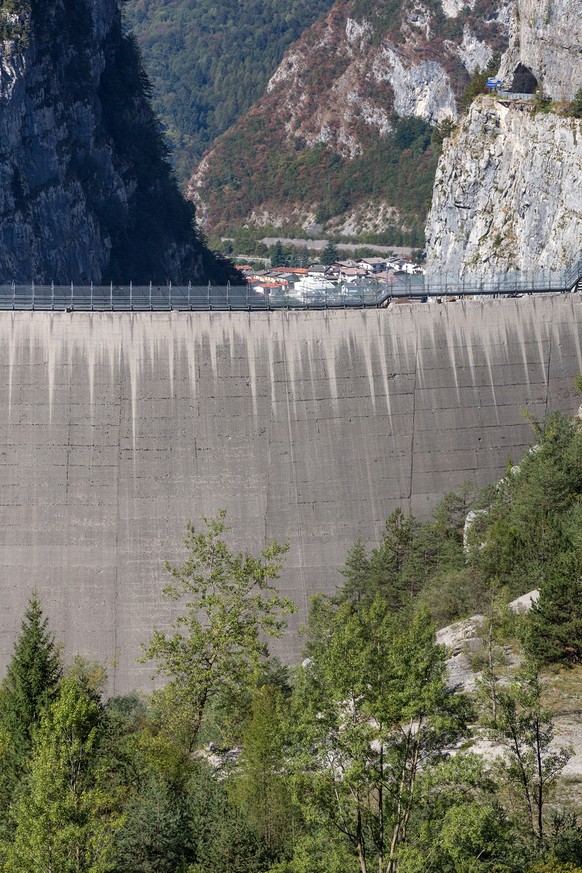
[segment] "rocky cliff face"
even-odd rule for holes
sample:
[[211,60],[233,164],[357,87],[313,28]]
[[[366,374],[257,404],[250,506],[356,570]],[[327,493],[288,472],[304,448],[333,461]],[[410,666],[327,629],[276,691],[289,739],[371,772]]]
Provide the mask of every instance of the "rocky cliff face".
[[580,252],[582,245],[582,121],[552,114],[532,113],[527,109],[505,105],[486,97],[475,102],[461,127],[449,142],[437,169],[432,206],[427,225],[428,268],[432,272],[446,272],[461,276],[477,271],[483,273],[509,269],[530,270],[537,268],[553,269],[568,265]]
[[510,27],[510,46],[502,60],[501,77],[511,85],[517,66],[522,63],[531,70],[543,92],[555,100],[569,100],[582,85],[582,18],[579,0],[520,0],[515,5]]
[[[269,83],[266,94],[240,122],[215,144],[192,178],[189,191],[210,231],[225,225],[225,217],[258,225],[310,224],[318,215],[328,229],[338,232],[378,231],[385,220],[407,222],[394,178],[403,178],[407,170],[396,166],[385,145],[396,130],[398,117],[416,116],[431,124],[457,117],[457,101],[475,68],[486,66],[493,54],[507,47],[508,7],[505,0],[478,0],[470,4],[433,0],[388,4],[374,0],[337,0],[326,17],[312,26],[288,52]],[[434,166],[427,155],[417,161],[417,179],[430,170],[431,182]],[[327,195],[340,171],[347,179],[343,190]],[[353,195],[364,173],[370,177],[359,201]],[[277,152],[276,163],[269,165],[271,153]],[[414,173],[407,188],[415,187]],[[350,187],[347,178],[359,180]]]
[[[563,105],[553,105],[548,112],[536,112],[533,103],[512,104],[485,97],[476,101],[457,132],[447,142],[437,170],[432,205],[426,228],[429,271],[464,275],[478,271],[556,269],[569,264],[582,250],[582,121],[566,116]],[[577,0],[555,0],[541,5],[538,0],[519,0],[515,6],[509,49],[502,59],[501,76],[510,87],[519,66],[529,70],[542,91],[556,100],[569,99],[582,84],[582,23]]]
[[0,7],[3,41],[0,45],[0,281],[37,282],[166,281],[202,281],[226,278],[230,271],[200,244],[193,226],[193,210],[180,196],[165,160],[164,147],[148,99],[148,88],[134,44],[123,35],[116,0],[34,0],[17,4]]

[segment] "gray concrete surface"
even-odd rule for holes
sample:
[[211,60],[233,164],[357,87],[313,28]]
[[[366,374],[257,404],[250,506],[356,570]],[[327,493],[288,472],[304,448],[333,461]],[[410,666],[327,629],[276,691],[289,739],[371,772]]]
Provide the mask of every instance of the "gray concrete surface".
[[577,294],[556,297],[391,307],[387,310],[271,313],[0,313],[0,585],[0,669],[7,663],[30,590],[36,587],[68,658],[76,652],[108,663],[111,693],[147,687],[150,669],[135,662],[142,642],[171,615],[160,595],[164,559],[180,560],[184,522],[227,507],[234,546],[258,549],[271,538],[291,542],[280,587],[297,601],[299,610],[277,652],[291,659],[298,653],[296,630],[303,623],[310,593],[334,588],[349,548],[359,535],[372,544],[379,540],[386,517],[397,505],[426,516],[442,494],[468,477],[487,484],[501,475],[509,455],[517,462],[532,434],[520,411],[523,407],[540,418],[549,408],[576,409],[572,377],[582,369],[582,298]]

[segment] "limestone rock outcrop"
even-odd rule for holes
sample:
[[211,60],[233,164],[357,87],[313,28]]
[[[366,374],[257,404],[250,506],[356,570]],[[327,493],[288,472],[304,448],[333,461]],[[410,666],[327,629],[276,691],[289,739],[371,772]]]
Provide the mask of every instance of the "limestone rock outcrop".
[[441,272],[462,276],[477,272],[484,274],[505,270],[557,269],[569,265],[582,248],[582,123],[576,119],[518,109],[486,97],[475,102],[460,128],[450,139],[437,169],[432,204],[427,223],[428,268],[432,273]]
[[87,282],[203,281],[228,279],[231,269],[208,252],[200,242],[193,223],[194,209],[182,199],[165,158],[165,148],[148,99],[148,87],[134,42],[123,34],[117,0],[19,0],[17,13],[0,6],[3,40],[0,44],[0,282]]
[[515,71],[520,63],[526,66],[534,75],[542,92],[556,100],[569,100],[582,85],[582,17],[578,0],[518,0],[510,24],[510,47],[503,57],[500,74],[506,83],[511,84]]
[[517,0],[510,35],[510,47],[502,59],[500,74],[506,87],[532,76],[540,91],[557,102],[546,112],[539,112],[534,100],[515,103],[485,96],[478,99],[453,135],[447,139],[437,170],[432,203],[426,226],[428,271],[460,277],[476,272],[484,274],[514,269],[521,271],[556,270],[571,264],[582,252],[582,120],[568,116],[566,103],[582,85],[582,21],[577,0],[553,0],[544,4],[536,0]]

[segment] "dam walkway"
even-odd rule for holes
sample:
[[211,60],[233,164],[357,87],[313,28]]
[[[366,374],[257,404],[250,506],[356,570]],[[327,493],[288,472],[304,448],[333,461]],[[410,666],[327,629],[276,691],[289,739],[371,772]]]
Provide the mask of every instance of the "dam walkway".
[[512,271],[491,277],[460,279],[451,276],[394,274],[390,283],[376,286],[364,283],[359,287],[342,286],[296,295],[291,290],[263,296],[248,285],[204,286],[167,284],[129,285],[81,285],[72,283],[68,285],[8,284],[0,285],[0,310],[39,311],[157,311],[179,310],[186,311],[268,311],[284,309],[311,309],[380,308],[392,302],[425,302],[429,299],[466,299],[486,297],[513,297],[535,294],[565,293],[582,290],[582,256],[572,267],[558,271],[540,270],[534,272]]

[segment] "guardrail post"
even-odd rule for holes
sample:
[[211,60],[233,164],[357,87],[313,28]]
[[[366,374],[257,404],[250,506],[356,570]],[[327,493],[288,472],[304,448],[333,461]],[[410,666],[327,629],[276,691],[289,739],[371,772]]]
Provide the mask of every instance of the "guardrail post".
[[113,311],[113,289],[112,280],[110,283],[110,310]]
[[149,287],[149,308],[151,312],[153,308],[152,303],[152,283],[150,280]]
[[93,304],[93,283],[91,280],[90,287],[90,306],[92,312],[94,307]]
[[55,297],[54,282],[53,280],[51,283],[51,310],[54,310]]
[[226,296],[228,309],[230,310],[230,282],[228,279],[227,284],[227,291]]
[[169,305],[171,311],[173,307],[172,302],[172,284],[170,280],[169,285]]
[[132,281],[130,281],[130,310],[133,310],[133,290]]
[[31,286],[32,295],[31,296],[31,306],[32,310],[34,310],[35,304],[35,286],[34,281],[32,281]]
[[15,295],[16,297],[15,284],[13,280],[12,285],[12,308],[14,311],[15,307]]
[[74,286],[72,280],[71,282],[71,309],[75,308],[74,307]]
[[188,306],[190,311],[192,310],[191,295],[191,281],[189,281],[188,286],[188,290],[187,295],[188,293]]

